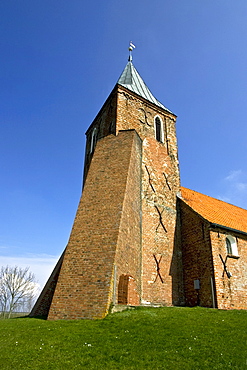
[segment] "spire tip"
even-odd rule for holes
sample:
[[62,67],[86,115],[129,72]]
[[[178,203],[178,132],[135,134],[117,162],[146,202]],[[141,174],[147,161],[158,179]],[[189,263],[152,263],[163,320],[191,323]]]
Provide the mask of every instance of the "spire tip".
[[129,49],[129,59],[127,59],[131,62],[133,58],[132,57],[132,52],[134,48],[135,50],[135,45],[131,42],[133,41],[130,41],[128,51]]

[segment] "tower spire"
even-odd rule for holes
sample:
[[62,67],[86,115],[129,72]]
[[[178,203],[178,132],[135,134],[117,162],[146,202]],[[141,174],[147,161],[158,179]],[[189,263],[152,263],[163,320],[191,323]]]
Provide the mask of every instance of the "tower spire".
[[132,42],[131,40],[129,44],[129,50],[128,48],[129,52],[129,56],[128,61],[131,62],[133,58],[132,57],[132,52],[135,47],[135,46]]

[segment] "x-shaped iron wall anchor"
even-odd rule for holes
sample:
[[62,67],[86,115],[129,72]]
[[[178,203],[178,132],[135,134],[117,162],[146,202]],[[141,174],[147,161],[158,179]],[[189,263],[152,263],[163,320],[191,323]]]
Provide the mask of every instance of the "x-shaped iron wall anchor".
[[223,278],[225,271],[227,276],[229,279],[232,275],[227,269],[226,263],[227,261],[228,256],[226,256],[225,262],[223,259],[220,253],[219,255],[224,267],[224,270],[222,276]]
[[146,165],[145,166],[146,170],[148,174],[149,181],[149,185],[150,185],[153,191],[154,193],[155,191],[155,190],[152,184],[151,177],[150,178],[150,173]]
[[159,223],[156,229],[156,231],[157,231],[160,225],[161,225],[165,232],[167,232],[165,225],[163,223],[162,214],[164,210],[164,208],[161,213],[159,209],[155,204],[154,208],[155,207],[159,215]]
[[170,191],[171,189],[171,188],[168,181],[168,177],[163,171],[164,178],[165,176],[166,183],[169,189]]
[[141,111],[143,111],[144,117],[144,121],[140,120],[141,123],[144,124],[148,124],[146,125],[151,126],[151,124],[149,124],[147,114],[151,115],[151,113],[150,112],[146,112],[144,109],[140,108]]
[[160,263],[162,258],[162,254],[159,259],[159,261],[156,257],[154,253],[153,255],[154,259],[155,259],[157,271],[157,274],[155,279],[154,281],[155,283],[158,277],[159,277],[162,283],[163,283],[163,281],[162,277],[160,273]]

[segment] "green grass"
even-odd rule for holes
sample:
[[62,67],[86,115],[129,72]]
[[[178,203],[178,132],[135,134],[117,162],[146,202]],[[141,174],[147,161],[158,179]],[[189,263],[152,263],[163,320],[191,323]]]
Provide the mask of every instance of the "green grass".
[[0,320],[0,369],[69,369],[163,369],[247,369],[247,311],[227,311],[199,308],[174,308],[139,308],[110,315],[103,320],[49,321],[27,318],[20,318],[5,320]]

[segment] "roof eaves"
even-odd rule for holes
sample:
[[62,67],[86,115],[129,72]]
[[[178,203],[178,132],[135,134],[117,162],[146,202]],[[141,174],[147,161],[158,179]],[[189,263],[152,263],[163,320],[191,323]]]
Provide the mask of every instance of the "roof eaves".
[[137,92],[132,89],[129,88],[125,85],[117,83],[118,86],[122,86],[120,87],[123,88],[129,91],[130,91],[139,97],[146,101],[150,104],[154,105],[159,108],[165,111],[175,117],[177,117],[176,115],[167,108],[160,103],[161,104],[158,104],[152,101],[151,100],[144,97]]
[[[174,115],[172,111],[171,111],[167,108],[161,103],[157,100],[147,86],[138,72],[135,68],[131,61],[129,61],[117,82],[120,85],[135,93],[140,96],[165,110],[170,113]],[[129,83],[127,82],[131,82],[131,84]]]
[[247,232],[246,232],[236,229],[226,226],[215,223],[211,223],[210,221],[210,226],[213,228],[221,228],[232,231],[233,232],[245,235],[247,236]]
[[223,225],[215,223],[211,221],[200,213],[200,211],[196,210],[184,199],[182,195],[177,195],[178,198],[186,205],[196,214],[202,219],[207,222],[209,223],[212,228],[217,228],[217,227],[232,231],[233,232],[239,233],[247,236],[247,232],[237,229],[232,228],[228,226]]

